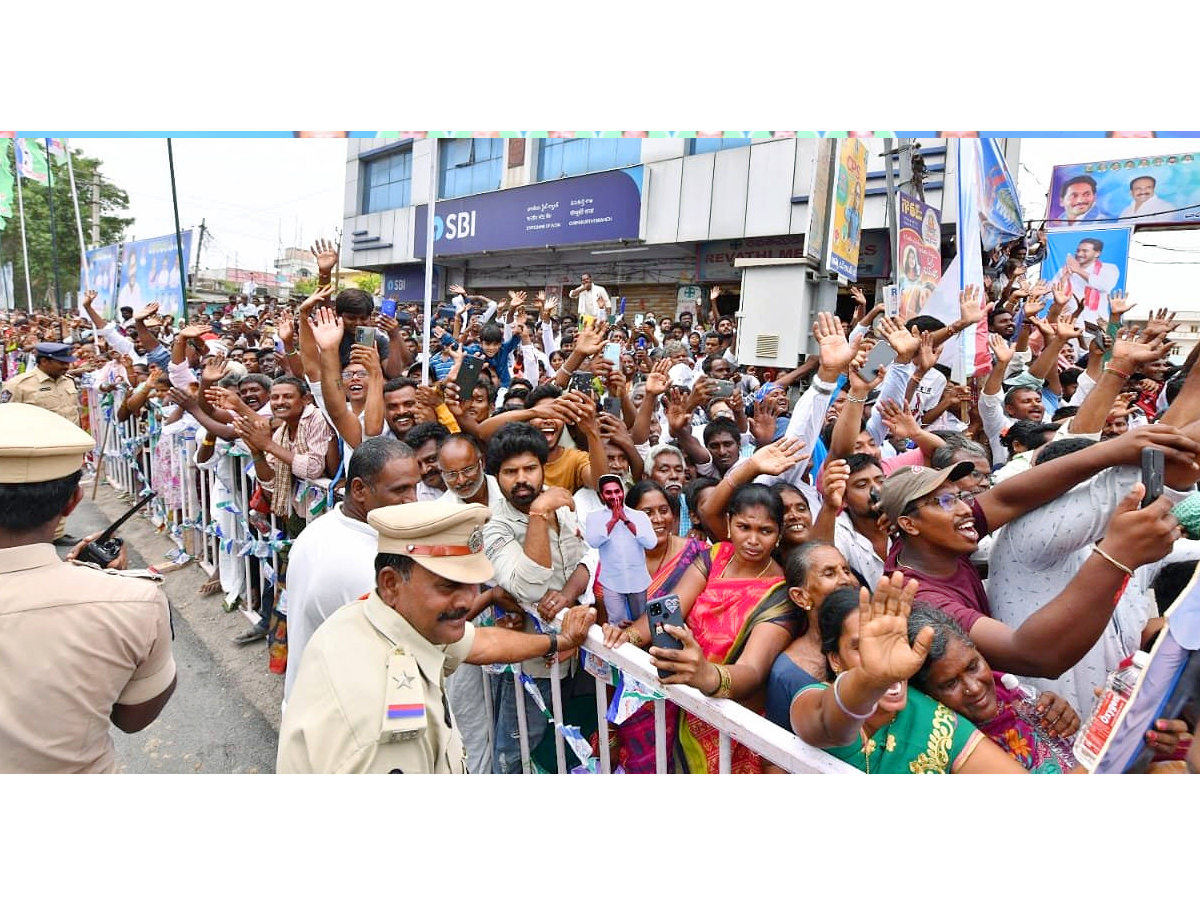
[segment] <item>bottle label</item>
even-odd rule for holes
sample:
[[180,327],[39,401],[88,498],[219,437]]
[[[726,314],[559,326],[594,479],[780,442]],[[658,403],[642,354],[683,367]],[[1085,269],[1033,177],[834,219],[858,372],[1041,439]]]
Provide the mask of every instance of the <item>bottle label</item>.
[[1083,746],[1092,756],[1098,756],[1110,737],[1115,724],[1127,702],[1128,698],[1111,689],[1105,692],[1083,739]]

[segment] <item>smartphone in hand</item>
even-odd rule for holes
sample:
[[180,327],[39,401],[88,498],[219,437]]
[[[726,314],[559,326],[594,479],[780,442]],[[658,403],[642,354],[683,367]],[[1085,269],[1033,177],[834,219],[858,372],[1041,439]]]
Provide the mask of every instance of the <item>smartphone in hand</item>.
[[355,343],[363,346],[374,347],[376,342],[376,331],[374,327],[370,326],[357,326],[355,330]]
[[[678,639],[667,633],[664,626],[668,624],[681,628],[685,627],[678,595],[669,594],[648,601],[646,609],[652,645],[665,649],[682,650],[684,645]],[[673,672],[658,668],[658,673],[661,678],[669,677]]]
[[1145,495],[1140,505],[1144,508],[1152,503],[1162,494],[1164,479],[1165,458],[1162,450],[1152,447],[1144,447],[1141,453],[1141,466],[1142,472],[1141,479],[1146,488]]

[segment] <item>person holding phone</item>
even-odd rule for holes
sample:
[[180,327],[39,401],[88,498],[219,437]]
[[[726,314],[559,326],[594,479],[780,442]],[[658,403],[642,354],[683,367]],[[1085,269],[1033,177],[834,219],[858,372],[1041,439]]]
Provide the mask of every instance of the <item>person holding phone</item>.
[[[749,484],[737,489],[727,508],[729,541],[715,544],[708,553],[698,556],[674,588],[688,627],[683,630],[667,625],[665,631],[685,645],[681,651],[652,647],[648,619],[643,616],[623,631],[610,623],[603,626],[606,646],[615,647],[627,642],[649,648],[656,666],[675,673],[662,681],[667,684],[688,684],[711,696],[735,699],[762,713],[765,687],[773,661],[789,645],[798,628],[799,611],[789,598],[782,568],[772,556],[782,531],[783,509],[779,496],[763,485]],[[714,773],[718,770],[719,734],[713,726],[685,713],[680,718],[676,750],[680,767],[687,772]],[[731,766],[734,773],[762,773],[762,758],[735,741]]]

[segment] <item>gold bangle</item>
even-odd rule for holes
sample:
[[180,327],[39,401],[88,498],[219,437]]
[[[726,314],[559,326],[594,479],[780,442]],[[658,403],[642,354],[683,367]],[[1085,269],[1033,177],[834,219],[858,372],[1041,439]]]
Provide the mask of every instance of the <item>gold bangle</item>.
[[531,511],[528,515],[531,517],[535,516],[541,518],[548,524],[550,523],[550,515],[545,513],[539,512],[535,512]]
[[728,667],[718,664],[713,664],[719,673],[719,682],[715,691],[707,695],[711,697],[721,699],[730,697],[731,691],[731,677]]

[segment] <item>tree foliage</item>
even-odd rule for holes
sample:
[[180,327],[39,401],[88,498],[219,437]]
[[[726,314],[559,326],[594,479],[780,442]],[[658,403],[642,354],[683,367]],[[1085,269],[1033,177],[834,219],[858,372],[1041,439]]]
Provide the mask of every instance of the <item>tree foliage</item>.
[[[22,186],[30,276],[34,305],[38,307],[55,284],[47,185],[23,178]],[[79,291],[80,271],[80,251],[69,175],[65,159],[60,161],[48,153],[53,191],[54,220],[61,291]],[[100,175],[100,247],[121,241],[127,228],[134,220],[120,215],[128,210],[128,194]],[[19,215],[14,201],[14,215],[0,235],[0,263],[13,262],[14,292],[18,305],[23,307],[26,293]],[[72,149],[72,161],[79,198],[85,241],[90,241],[93,179],[101,164],[100,160],[84,156],[80,151]]]

